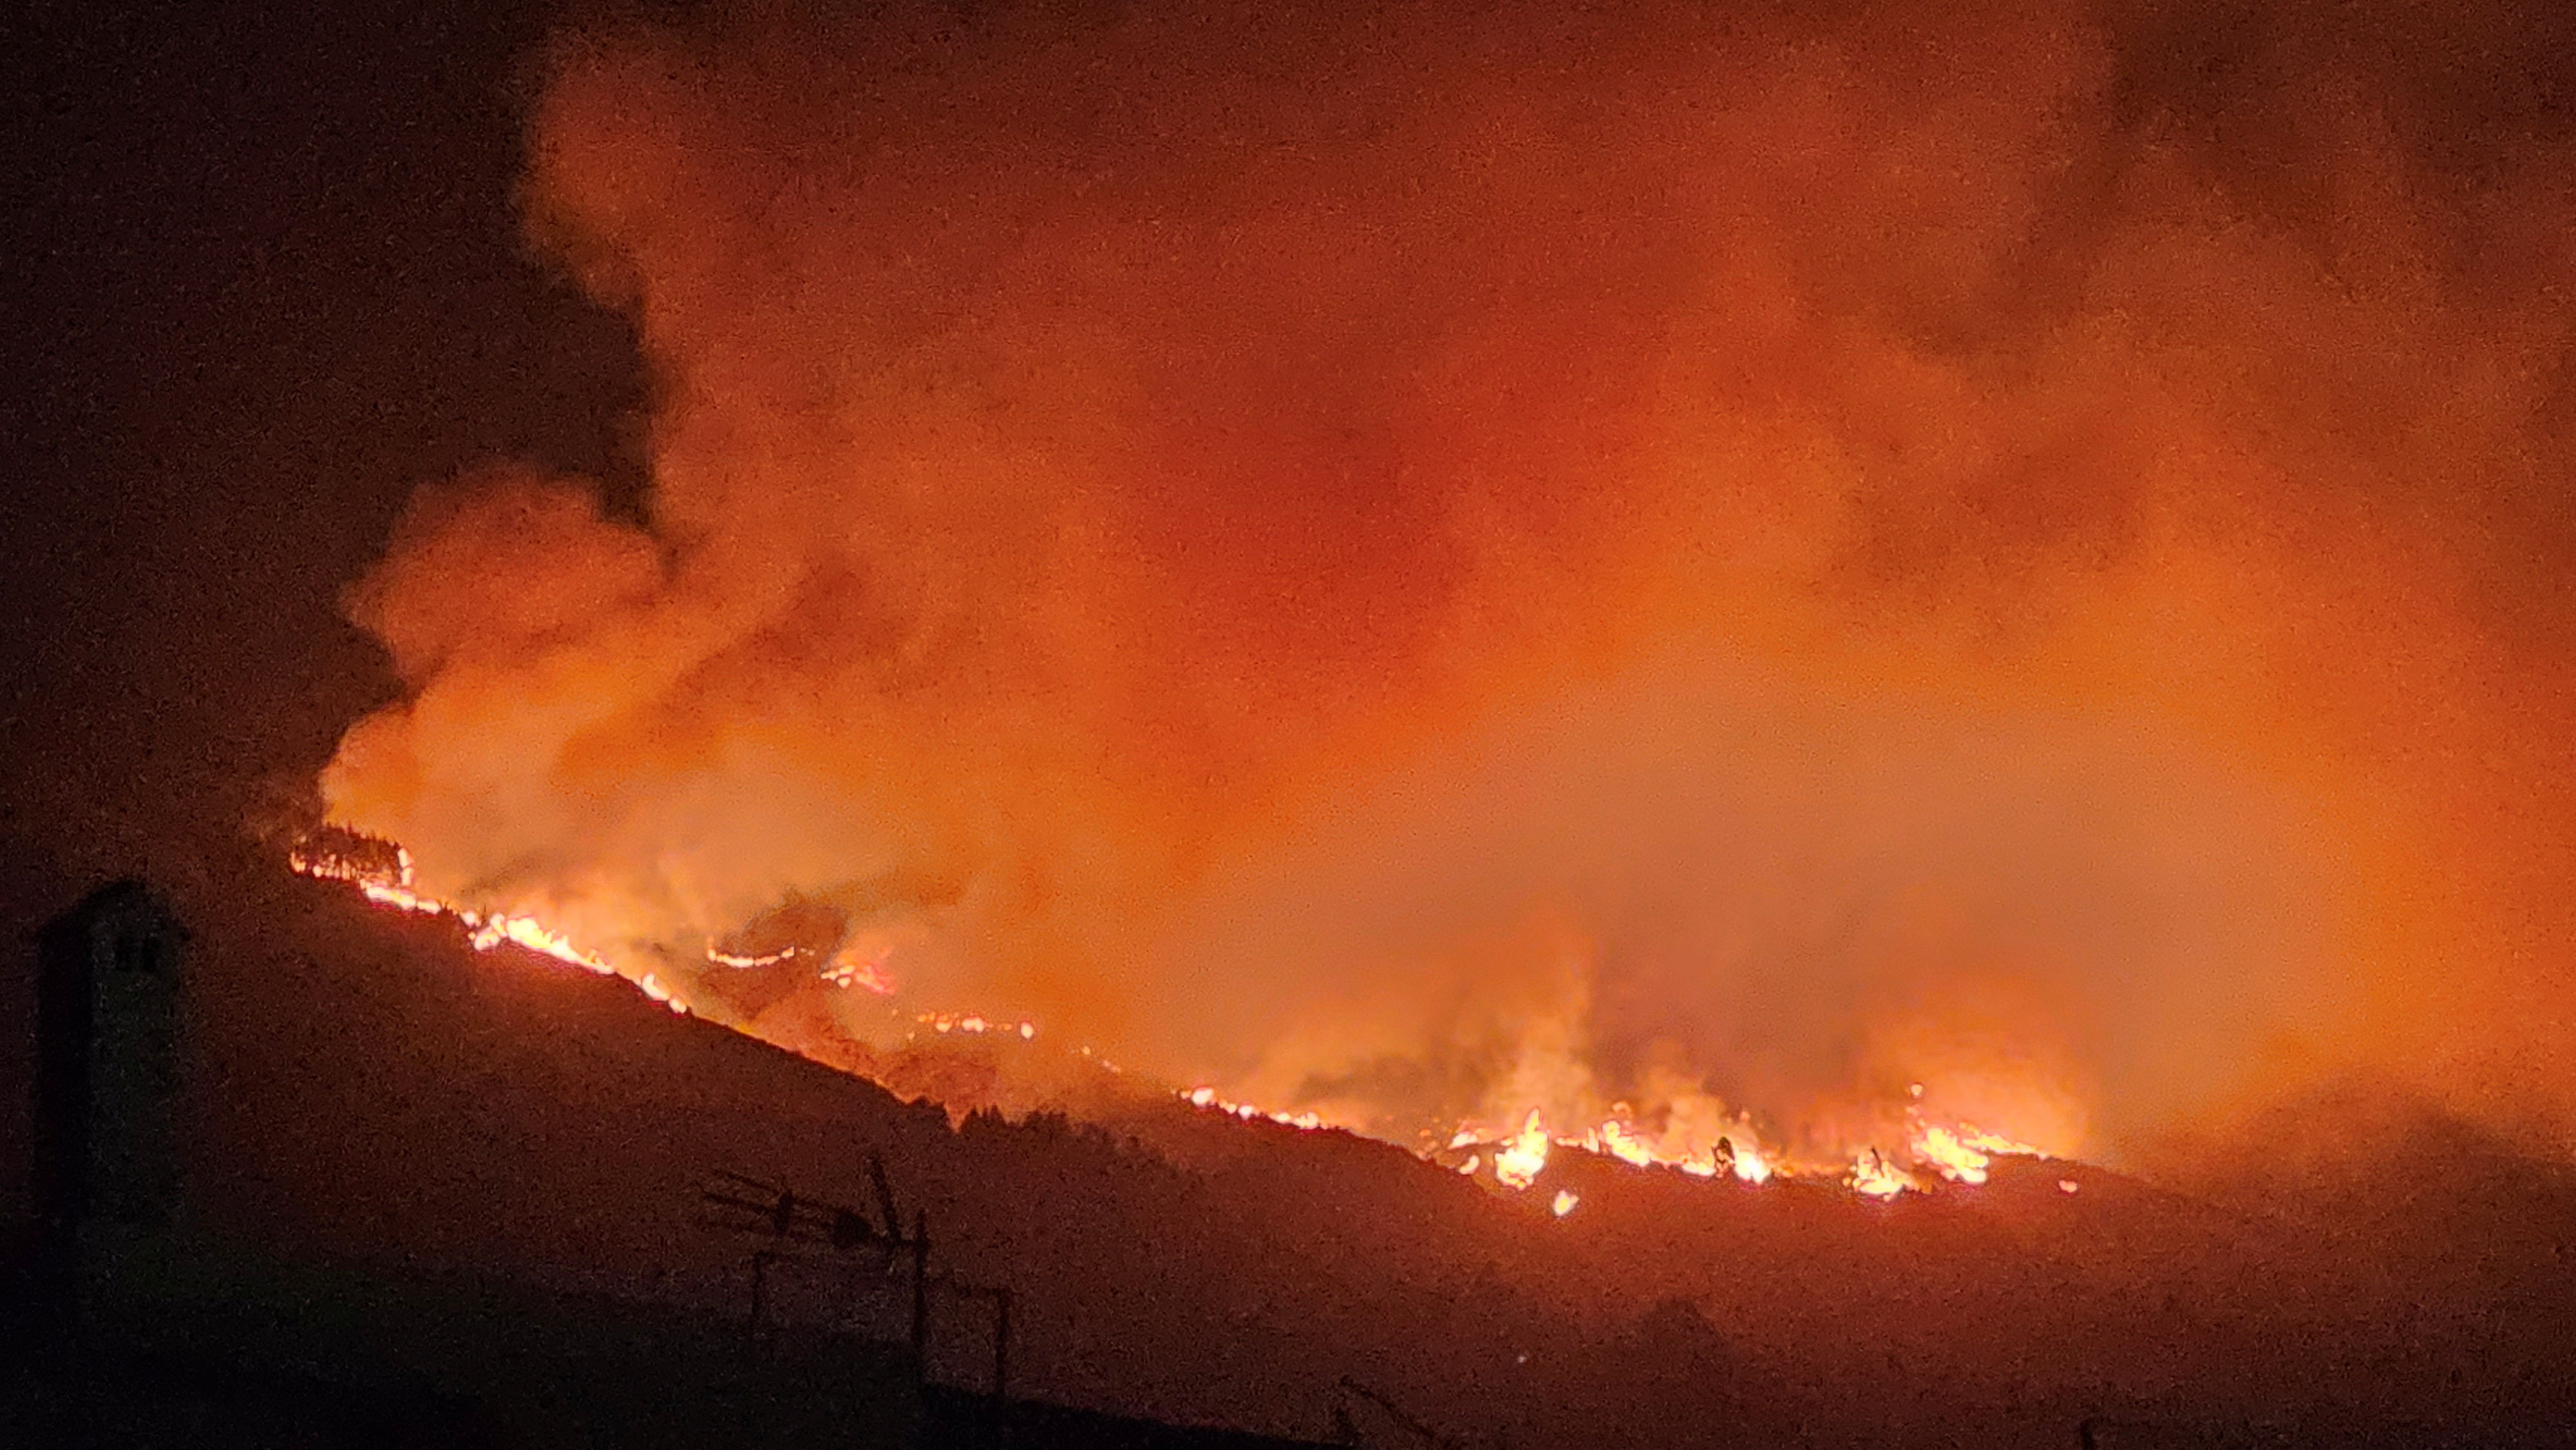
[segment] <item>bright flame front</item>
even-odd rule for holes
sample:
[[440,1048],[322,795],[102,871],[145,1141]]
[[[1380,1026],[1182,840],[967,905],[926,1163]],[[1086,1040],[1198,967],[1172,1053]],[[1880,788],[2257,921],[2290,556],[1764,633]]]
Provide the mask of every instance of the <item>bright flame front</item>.
[[[1514,1194],[1530,1190],[1546,1177],[1555,1149],[1573,1149],[1640,1170],[1672,1170],[1699,1180],[1727,1179],[1755,1188],[1781,1178],[1838,1182],[1857,1195],[1884,1200],[1944,1182],[1967,1186],[1986,1184],[1999,1157],[2048,1158],[2039,1147],[1968,1123],[1927,1120],[1921,1112],[1922,1087],[1915,1085],[1896,1158],[1878,1144],[1858,1143],[1837,1159],[1806,1158],[1764,1141],[1750,1120],[1703,1099],[1675,1102],[1648,1119],[1617,1103],[1610,1115],[1576,1132],[1552,1128],[1544,1108],[1529,1106],[1505,1132],[1469,1121],[1444,1134],[1426,1134],[1422,1156],[1450,1160],[1455,1171]],[[418,890],[409,853],[396,847],[385,862],[367,862],[327,850],[299,849],[289,857],[293,869],[312,877],[347,882],[379,906],[454,919],[479,952],[510,944],[601,975],[626,975],[647,998],[685,1015],[688,1004],[653,971],[623,972],[615,963],[529,915],[482,912],[437,899]],[[1193,1108],[1309,1131],[1342,1126],[1314,1110],[1273,1109],[1225,1097],[1214,1085],[1199,1085],[1176,1094]],[[997,1037],[1027,1042],[1038,1037],[1037,1024],[956,1012],[918,1012],[911,1020],[938,1037]],[[836,959],[819,974],[825,980],[891,995],[895,988],[876,962],[852,963]],[[796,949],[764,954],[723,953],[709,947],[709,962],[738,969],[777,967]],[[1564,1218],[1582,1201],[1576,1190],[1558,1187],[1545,1200],[1553,1217]],[[2058,1180],[2063,1193],[2076,1192],[2074,1180]]]

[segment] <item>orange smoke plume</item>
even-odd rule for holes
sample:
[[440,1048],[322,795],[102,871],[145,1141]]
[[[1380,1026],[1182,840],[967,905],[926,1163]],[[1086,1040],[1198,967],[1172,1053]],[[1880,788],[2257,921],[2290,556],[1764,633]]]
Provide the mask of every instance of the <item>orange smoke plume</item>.
[[[566,37],[535,112],[528,198],[539,243],[637,324],[658,387],[642,516],[609,515],[588,483],[503,467],[425,491],[351,609],[391,652],[404,697],[351,731],[324,784],[335,820],[407,845],[436,898],[528,916],[789,1046],[878,1030],[875,994],[1069,1030],[1174,1080],[1379,1130],[1604,1122],[1824,1151],[1928,1105],[2001,1141],[2120,1153],[2259,1091],[2361,1068],[2539,1132],[2567,1121],[2554,1023],[2567,1020],[2568,724],[2568,147],[2529,127],[2464,180],[2445,147],[2493,118],[2407,80],[2454,31],[2338,47],[2281,20],[2239,90],[2164,61],[2186,43],[2138,16],[1915,7],[1728,12],[1646,1],[1202,15],[1184,4],[906,11],[809,24],[770,12]],[[791,988],[745,995],[722,975],[800,962]]]

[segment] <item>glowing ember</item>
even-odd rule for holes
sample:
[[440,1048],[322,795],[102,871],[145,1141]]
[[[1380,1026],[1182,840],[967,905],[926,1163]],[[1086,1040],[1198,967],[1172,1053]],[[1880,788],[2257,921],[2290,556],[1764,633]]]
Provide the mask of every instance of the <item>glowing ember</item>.
[[1551,1204],[1551,1212],[1555,1217],[1562,1218],[1569,1214],[1580,1202],[1579,1195],[1569,1190],[1557,1192]]

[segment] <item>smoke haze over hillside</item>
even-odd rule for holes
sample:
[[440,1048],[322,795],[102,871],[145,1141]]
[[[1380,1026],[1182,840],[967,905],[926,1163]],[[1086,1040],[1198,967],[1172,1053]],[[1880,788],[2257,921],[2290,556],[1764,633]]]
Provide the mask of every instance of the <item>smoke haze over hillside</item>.
[[[1033,1018],[1146,1068],[1386,1124],[1709,1095],[1800,1135],[1889,1111],[1909,1087],[2044,1147],[2119,1155],[2269,1091],[2351,1071],[2384,1075],[2513,1129],[2565,1141],[2570,791],[2570,140],[2553,36],[2504,13],[2349,15],[1642,4],[1387,7],[1243,14],[1173,5],[895,10],[829,23],[761,10],[565,33],[547,57],[525,184],[536,243],[635,320],[655,379],[649,496],[628,518],[586,481],[505,465],[426,487],[350,610],[391,651],[406,698],[353,728],[323,782],[334,819],[406,843],[439,895],[524,912],[669,974],[786,901],[824,902],[912,1002]],[[817,982],[745,1024],[794,1045],[830,1012],[864,1034],[876,999]]]

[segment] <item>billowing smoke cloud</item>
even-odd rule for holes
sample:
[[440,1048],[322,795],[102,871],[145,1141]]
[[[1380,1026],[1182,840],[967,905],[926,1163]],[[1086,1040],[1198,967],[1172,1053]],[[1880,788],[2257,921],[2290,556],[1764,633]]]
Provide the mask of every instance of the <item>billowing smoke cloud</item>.
[[2261,1090],[2362,1067],[2537,1131],[2563,1122],[2571,799],[2567,782],[2570,164],[2546,36],[2503,13],[2381,17],[1639,4],[898,7],[831,22],[748,14],[583,32],[559,44],[534,120],[528,207],[539,243],[637,321],[657,383],[645,517],[606,517],[588,483],[503,469],[427,490],[352,609],[391,649],[407,697],[352,731],[325,784],[337,818],[410,844],[433,890],[547,915],[782,1040],[873,1029],[876,999],[819,981],[727,1009],[703,949],[787,929],[928,1005],[1032,1016],[1158,1069],[1383,1122],[1706,1094],[1800,1134],[1901,1100],[1911,1082],[2053,1145],[2115,1152]]

